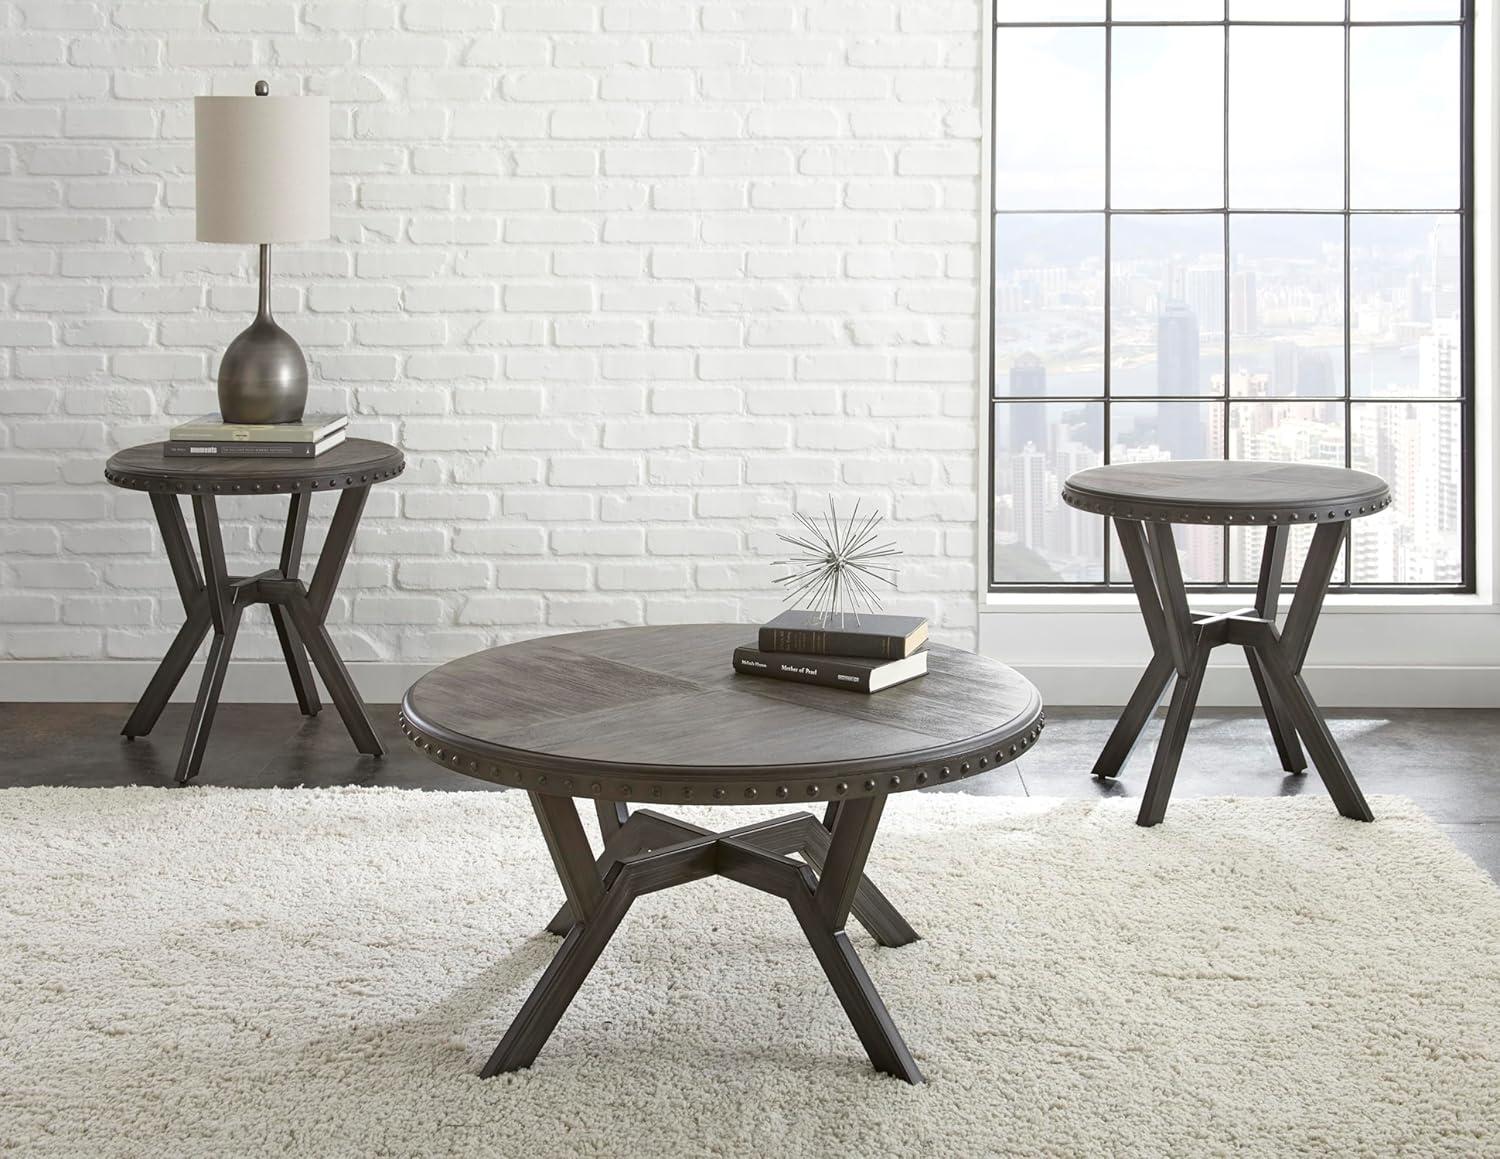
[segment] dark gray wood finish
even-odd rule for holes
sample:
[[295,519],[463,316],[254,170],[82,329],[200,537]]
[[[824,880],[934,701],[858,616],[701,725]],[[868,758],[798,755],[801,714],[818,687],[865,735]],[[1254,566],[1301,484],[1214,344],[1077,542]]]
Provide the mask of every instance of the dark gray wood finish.
[[[404,459],[395,447],[354,439],[313,460],[167,460],[156,444],[119,453],[111,459],[105,476],[116,485],[148,491],[187,618],[121,732],[129,739],[149,734],[205,637],[213,631],[208,659],[179,760],[176,779],[184,784],[198,774],[243,610],[254,603],[268,604],[301,713],[313,716],[321,706],[309,663],[310,655],[360,752],[379,757],[384,751],[323,623],[373,477],[388,478],[401,471]],[[290,492],[287,522],[278,567],[249,576],[228,575],[215,500],[217,494],[245,492]],[[343,492],[310,586],[299,578],[311,491],[322,488]],[[202,569],[189,540],[178,495],[190,496],[202,559]],[[345,476],[330,475],[334,456],[352,443],[364,444],[342,460]]]
[[151,443],[116,452],[105,466],[105,480],[123,488],[167,494],[261,494],[343,489],[371,485],[397,476],[405,469],[402,451],[383,442],[351,438],[318,456],[305,459],[271,458],[168,458],[163,452],[164,443]]
[[[1176,682],[1137,821],[1148,827],[1163,819],[1212,648],[1229,643],[1243,648],[1283,769],[1294,774],[1305,770],[1304,743],[1340,814],[1365,821],[1374,819],[1300,673],[1351,520],[1389,505],[1389,487],[1375,475],[1323,466],[1214,460],[1123,465],[1085,470],[1067,479],[1063,496],[1074,506],[1112,516],[1155,654],[1094,765],[1095,778],[1116,778],[1175,677]],[[1181,576],[1172,531],[1173,522],[1262,523],[1266,537],[1253,606],[1228,613],[1192,613]],[[1317,523],[1312,543],[1281,631],[1276,625],[1289,527],[1303,521]]]
[[1064,483],[1063,500],[1080,509],[1121,519],[1150,522],[1279,524],[1305,522],[1341,522],[1380,511],[1390,504],[1390,491],[1385,481],[1370,473],[1322,465],[1254,461],[1178,460],[1096,467],[1075,473]]
[[[1045,721],[1040,700],[1031,684],[1003,665],[954,649],[931,645],[928,676],[872,696],[739,675],[730,666],[734,647],[754,637],[751,626],[701,625],[588,632],[509,645],[449,663],[420,679],[403,699],[400,725],[415,746],[439,765],[528,791],[563,888],[565,903],[547,928],[566,938],[481,1073],[485,1076],[531,1066],[636,896],[715,874],[787,900],[875,1068],[915,1084],[922,1075],[844,931],[851,912],[885,946],[916,941],[918,934],[863,873],[888,794],[967,777],[1010,761],[1034,743]],[[728,804],[788,801],[827,802],[824,819],[802,812],[718,834],[647,808],[631,813],[623,802],[668,800]],[[597,858],[589,847],[571,797],[593,798],[604,844]]]
[[1012,760],[1036,740],[1044,721],[1040,697],[1029,682],[1002,664],[940,645],[930,646],[928,676],[870,696],[737,674],[729,662],[734,647],[754,637],[753,626],[694,625],[623,629],[544,638],[492,649],[445,664],[414,683],[403,700],[401,723],[407,736],[434,759],[461,772],[527,790],[620,801],[746,804],[780,800],[829,801],[907,790],[966,777]]

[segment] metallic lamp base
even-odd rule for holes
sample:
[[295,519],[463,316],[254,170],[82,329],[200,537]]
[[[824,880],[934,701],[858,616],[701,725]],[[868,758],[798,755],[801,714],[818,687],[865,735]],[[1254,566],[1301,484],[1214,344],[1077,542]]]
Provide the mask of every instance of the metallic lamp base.
[[308,392],[308,372],[305,357],[294,339],[268,316],[261,315],[244,331],[235,338],[222,357],[218,378],[218,397],[222,420],[227,423],[270,424],[298,422],[303,416]]
[[296,341],[274,321],[270,313],[268,287],[270,264],[269,245],[260,245],[260,310],[251,325],[234,339],[222,357],[218,377],[218,395],[222,422],[250,424],[273,424],[298,422],[304,415],[308,386],[308,371],[305,356]]

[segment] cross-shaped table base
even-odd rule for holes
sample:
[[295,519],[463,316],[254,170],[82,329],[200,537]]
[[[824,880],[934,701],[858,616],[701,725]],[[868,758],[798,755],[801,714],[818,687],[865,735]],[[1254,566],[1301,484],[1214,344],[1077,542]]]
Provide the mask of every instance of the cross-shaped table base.
[[278,567],[250,576],[228,575],[215,497],[211,492],[191,495],[202,560],[202,570],[190,542],[179,498],[174,494],[152,492],[150,498],[187,617],[121,732],[130,739],[149,734],[210,629],[213,634],[206,666],[176,770],[178,783],[187,783],[199,770],[243,610],[254,603],[268,604],[301,713],[313,716],[322,707],[309,665],[309,656],[360,752],[377,757],[384,753],[346,668],[324,624],[370,488],[365,484],[342,489],[330,529],[309,585],[298,578],[311,491],[292,492]]
[[1096,779],[1116,778],[1175,677],[1175,686],[1138,817],[1139,825],[1152,826],[1162,822],[1212,649],[1225,644],[1242,646],[1284,770],[1295,774],[1305,770],[1304,743],[1340,814],[1367,822],[1374,818],[1301,674],[1316,620],[1347,534],[1348,522],[1319,522],[1282,629],[1277,628],[1277,608],[1290,526],[1283,523],[1267,525],[1254,606],[1219,614],[1193,613],[1189,607],[1170,524],[1114,517],[1120,543],[1155,653],[1092,769]]
[[483,1077],[531,1066],[633,902],[639,896],[717,874],[787,900],[875,1068],[913,1084],[923,1077],[844,930],[851,911],[883,946],[900,946],[919,937],[862,873],[884,806],[884,796],[863,797],[830,805],[823,821],[805,812],[717,833],[648,809],[629,813],[623,804],[596,802],[605,846],[595,859],[571,798],[531,792],[530,797],[567,900],[548,929],[565,934],[564,941],[482,1071]]

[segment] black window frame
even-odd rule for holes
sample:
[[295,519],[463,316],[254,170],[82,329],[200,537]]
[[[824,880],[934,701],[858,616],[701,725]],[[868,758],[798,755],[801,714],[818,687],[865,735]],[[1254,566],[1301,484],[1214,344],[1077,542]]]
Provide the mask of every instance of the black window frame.
[[[1160,395],[1111,395],[1111,356],[1112,220],[1115,216],[1218,215],[1224,223],[1225,378],[1223,395],[1198,395],[1197,401],[1224,405],[1225,417],[1224,457],[1229,459],[1228,415],[1235,398],[1229,376],[1231,341],[1228,313],[1231,299],[1230,223],[1233,217],[1272,214],[1343,217],[1344,373],[1342,396],[1308,397],[1305,402],[1338,404],[1344,417],[1344,464],[1352,462],[1351,404],[1393,403],[1458,404],[1460,416],[1461,579],[1457,584],[1353,583],[1348,555],[1329,590],[1334,593],[1410,595],[1468,595],[1477,592],[1474,185],[1475,181],[1475,0],[1461,0],[1458,20],[1353,20],[1353,0],[1344,0],[1343,20],[1302,21],[1230,19],[1231,0],[1223,0],[1223,19],[1114,19],[1114,0],[1104,0],[1104,19],[1076,21],[1001,21],[998,0],[989,0],[986,7],[990,75],[987,95],[989,124],[988,244],[983,255],[989,280],[985,402],[988,433],[986,587],[990,594],[1129,592],[1132,586],[1113,550],[1107,521],[1100,517],[1103,581],[1005,582],[996,579],[997,537],[996,416],[999,404],[1099,402],[1103,409],[1102,462],[1108,463],[1111,449],[1111,411],[1114,403],[1150,403]],[[1229,196],[1231,27],[1340,28],[1344,32],[1343,205],[1342,209],[1232,209]],[[1183,209],[1115,209],[1112,205],[1112,28],[1220,28],[1224,29],[1223,206]],[[1409,209],[1353,209],[1350,198],[1352,77],[1350,65],[1351,29],[1454,26],[1460,30],[1459,162],[1459,204],[1457,210]],[[1458,216],[1461,372],[1457,399],[1353,395],[1350,222],[1357,216],[1373,215]],[[1000,209],[997,205],[998,159],[993,144],[997,86],[995,54],[999,29],[1102,29],[1104,33],[1104,196],[1102,209]],[[1101,394],[1016,396],[997,391],[996,228],[999,216],[1067,214],[1102,217],[1104,229],[1104,333]],[[1255,583],[1231,581],[1229,533],[1223,536],[1223,583],[1188,583],[1189,591],[1214,593],[1253,592]],[[1289,395],[1276,401],[1298,402]]]

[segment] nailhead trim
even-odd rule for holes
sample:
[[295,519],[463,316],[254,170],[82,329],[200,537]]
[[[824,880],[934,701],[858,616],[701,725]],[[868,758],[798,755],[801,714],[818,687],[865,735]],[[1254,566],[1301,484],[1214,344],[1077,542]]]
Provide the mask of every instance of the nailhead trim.
[[[393,467],[365,472],[356,478],[352,473],[341,478],[289,480],[236,480],[232,478],[207,479],[123,470],[106,466],[104,476],[107,482],[123,488],[156,493],[185,494],[203,493],[218,494],[255,493],[270,494],[284,494],[343,488],[356,485],[386,481],[403,474],[406,464],[403,456]],[[399,455],[395,448],[390,449]]]
[[[885,774],[883,780],[868,776],[853,786],[848,779],[796,781],[767,788],[765,781],[750,785],[714,785],[707,791],[714,801],[723,801],[733,792],[738,792],[746,802],[759,800],[763,787],[783,801],[799,789],[809,798],[894,792],[972,775],[1003,764],[1034,744],[1046,724],[1045,712],[1039,714],[1036,724],[1007,747],[987,749],[955,765],[913,769],[909,780],[903,773]],[[434,761],[498,783],[523,789],[532,775],[523,768],[478,759],[463,752],[455,752],[419,731],[402,712],[397,718],[401,732],[413,746]],[[586,795],[599,799],[628,801],[657,800],[669,795],[690,801],[694,796],[694,786],[675,782],[648,783],[624,782],[617,784],[605,777],[586,782]],[[551,781],[563,795],[584,795],[584,785],[576,785],[573,776]],[[531,783],[540,790],[549,784],[547,774],[537,773]]]
[[1307,506],[1292,508],[1261,508],[1253,511],[1189,512],[1164,506],[1142,506],[1139,499],[1134,500],[1135,506],[1125,507],[1122,500],[1109,500],[1083,496],[1065,489],[1061,498],[1070,506],[1089,513],[1136,521],[1175,523],[1232,523],[1238,520],[1250,522],[1264,521],[1274,523],[1284,520],[1291,522],[1348,519],[1375,513],[1389,506],[1393,500],[1390,495],[1360,507],[1343,509],[1342,514],[1336,509],[1328,510]]

